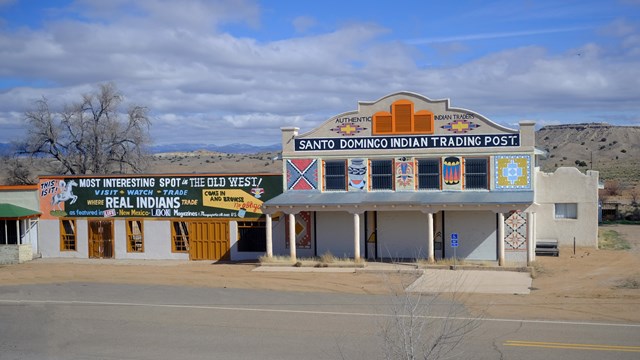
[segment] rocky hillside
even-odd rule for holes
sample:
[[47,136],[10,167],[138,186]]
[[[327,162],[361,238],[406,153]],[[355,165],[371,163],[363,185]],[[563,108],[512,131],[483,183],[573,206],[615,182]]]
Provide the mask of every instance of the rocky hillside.
[[537,147],[548,152],[548,156],[539,163],[543,171],[553,171],[556,167],[571,166],[584,170],[591,169],[600,171],[601,179],[617,179],[625,182],[636,183],[640,180],[640,126],[615,126],[603,123],[591,123],[587,124],[574,124],[546,126],[537,131],[536,136]]

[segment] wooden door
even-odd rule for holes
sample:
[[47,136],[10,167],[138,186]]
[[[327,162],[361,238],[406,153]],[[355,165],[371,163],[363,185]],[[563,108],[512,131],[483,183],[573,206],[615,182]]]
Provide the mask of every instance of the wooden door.
[[229,221],[191,221],[189,224],[190,260],[229,260],[229,249],[230,245],[229,232]]
[[113,222],[105,220],[89,220],[89,235],[88,242],[89,258],[113,258]]

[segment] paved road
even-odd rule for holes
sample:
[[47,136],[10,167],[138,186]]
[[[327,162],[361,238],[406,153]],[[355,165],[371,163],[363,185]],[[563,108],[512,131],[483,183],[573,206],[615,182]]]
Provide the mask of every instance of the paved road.
[[[171,286],[66,283],[41,285],[0,286],[0,359],[371,359],[382,358],[380,332],[384,325],[396,319],[410,319],[393,315],[394,304],[403,304],[402,299],[385,296],[284,292],[255,290],[196,288]],[[473,332],[465,336],[461,345],[450,356],[457,359],[595,359],[636,359],[640,357],[640,324],[610,324],[577,322],[523,321],[500,319],[474,319],[471,324],[477,326]],[[450,324],[469,324],[469,314],[459,305],[423,296],[421,304],[428,304],[430,311],[419,309],[420,318],[430,322],[429,329],[441,327],[442,316],[450,318]]]

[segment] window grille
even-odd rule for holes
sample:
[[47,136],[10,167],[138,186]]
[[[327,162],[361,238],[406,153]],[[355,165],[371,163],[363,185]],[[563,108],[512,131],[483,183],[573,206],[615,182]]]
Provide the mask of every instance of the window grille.
[[418,189],[425,189],[436,190],[440,189],[440,163],[439,159],[418,159]]
[[144,252],[143,231],[143,225],[142,220],[127,220],[127,226],[128,252]]
[[174,252],[189,252],[189,235],[188,222],[174,221],[172,224],[172,246]]
[[76,230],[76,224],[75,220],[71,219],[62,219],[60,229],[60,242],[62,251],[77,251]]
[[325,161],[324,165],[325,165],[324,171],[325,179],[325,190],[346,190],[346,166],[344,160],[334,160],[330,161]]
[[393,168],[393,160],[371,160],[370,164],[371,178],[371,190],[393,190],[393,185],[394,183],[393,179],[394,175]]
[[465,189],[488,189],[488,175],[487,168],[488,170],[487,162],[487,158],[468,158],[464,160],[465,168]]

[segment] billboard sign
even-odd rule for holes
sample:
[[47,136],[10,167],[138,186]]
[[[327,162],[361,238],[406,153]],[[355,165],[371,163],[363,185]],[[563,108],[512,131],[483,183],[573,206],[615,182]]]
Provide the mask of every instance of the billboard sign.
[[282,175],[145,175],[143,176],[102,176],[62,177],[40,178],[39,186],[40,209],[43,215],[40,219],[53,219],[61,217],[122,217],[163,218],[256,218],[262,215],[262,203],[282,193]]

